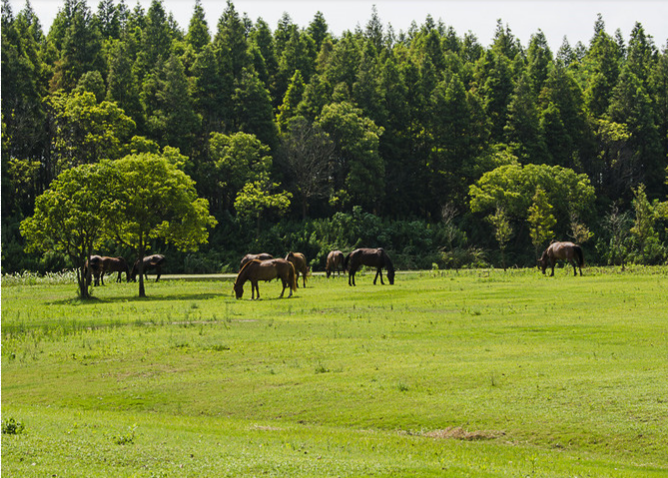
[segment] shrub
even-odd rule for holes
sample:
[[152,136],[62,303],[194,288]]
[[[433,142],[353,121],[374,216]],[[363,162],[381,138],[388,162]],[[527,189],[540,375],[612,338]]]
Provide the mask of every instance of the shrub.
[[2,425],[2,434],[15,435],[22,434],[25,429],[23,422],[17,421],[13,418],[6,419],[8,420],[3,420]]

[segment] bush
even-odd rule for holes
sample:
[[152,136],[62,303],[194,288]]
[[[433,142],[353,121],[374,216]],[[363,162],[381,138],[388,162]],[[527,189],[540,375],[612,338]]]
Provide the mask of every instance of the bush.
[[15,435],[22,434],[25,429],[25,425],[21,422],[17,421],[13,418],[6,419],[8,420],[3,420],[2,425],[2,434]]

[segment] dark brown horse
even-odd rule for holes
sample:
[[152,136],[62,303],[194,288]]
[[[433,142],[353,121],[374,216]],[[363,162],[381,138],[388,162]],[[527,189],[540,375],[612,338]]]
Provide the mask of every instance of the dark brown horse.
[[127,282],[131,281],[130,280],[130,272],[129,267],[127,263],[123,257],[112,257],[104,256],[101,258],[102,270],[100,276],[101,282],[104,286],[103,278],[105,273],[119,272],[118,274],[116,282],[122,282],[122,273],[125,272]]
[[96,255],[91,255],[89,260],[86,261],[84,267],[84,274],[86,278],[87,284],[89,287],[92,279],[94,286],[99,286],[102,275],[103,275],[102,256]]
[[395,271],[391,259],[382,248],[373,249],[369,248],[361,248],[353,251],[345,257],[344,266],[349,272],[349,285],[355,286],[355,274],[361,266],[375,267],[377,271],[374,281],[374,286],[379,276],[383,286],[382,270],[383,266],[387,271],[387,277],[391,285],[394,284]]
[[[160,254],[152,254],[154,255],[147,256],[143,258],[143,273],[145,278],[148,279],[147,271],[151,269],[155,269],[157,275],[155,281],[157,282],[161,275],[161,268],[165,261],[165,257]],[[140,263],[138,259],[134,264],[130,276],[131,281],[136,281],[136,278],[139,271],[139,265]]]
[[339,250],[335,250],[328,253],[326,264],[326,275],[328,279],[332,272],[336,271],[338,276],[344,268],[344,264],[345,258],[343,253]]
[[557,260],[564,260],[573,265],[574,271],[574,275],[577,276],[577,272],[576,265],[580,272],[580,276],[582,276],[581,268],[584,264],[584,259],[582,250],[580,246],[571,242],[554,242],[544,251],[541,257],[538,261],[539,265],[542,269],[544,275],[548,264],[551,268],[551,276],[554,276],[554,268]]
[[300,272],[303,279],[303,287],[306,288],[306,278],[309,270],[306,258],[304,254],[299,252],[289,252],[285,259],[293,264],[296,274],[297,286]]
[[240,270],[242,269],[245,264],[252,260],[259,260],[261,261],[273,259],[273,255],[266,253],[261,253],[259,254],[247,254],[241,259],[240,266]]
[[234,289],[237,299],[243,298],[243,287],[246,281],[251,281],[252,287],[252,299],[255,299],[255,293],[257,290],[257,299],[260,299],[258,281],[270,281],[276,278],[280,278],[282,282],[283,288],[280,297],[283,298],[285,289],[289,288],[290,292],[289,297],[292,297],[292,292],[297,290],[296,277],[294,267],[291,263],[283,259],[272,259],[264,261],[254,260],[247,262],[242,268],[238,275],[234,285]]

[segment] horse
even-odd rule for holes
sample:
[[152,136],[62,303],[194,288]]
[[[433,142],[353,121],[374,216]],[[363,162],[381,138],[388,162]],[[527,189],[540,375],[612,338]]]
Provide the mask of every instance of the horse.
[[554,268],[557,260],[565,260],[573,265],[574,271],[574,275],[577,276],[577,272],[576,265],[580,272],[580,276],[582,276],[581,268],[584,264],[584,259],[582,250],[580,246],[571,242],[552,242],[543,253],[541,257],[538,261],[539,265],[542,269],[544,275],[548,264],[551,268],[551,277],[554,276]]
[[384,284],[382,276],[382,268],[385,267],[387,271],[387,275],[390,285],[394,284],[395,271],[391,260],[385,251],[381,248],[374,249],[370,248],[361,248],[353,251],[346,256],[344,262],[345,269],[349,271],[349,286],[355,286],[355,274],[360,267],[364,265],[377,268],[377,272],[373,282],[375,286],[378,277],[380,276],[381,284]]
[[118,276],[116,282],[122,282],[122,273],[125,272],[127,282],[131,281],[130,280],[130,272],[129,267],[127,263],[123,257],[113,257],[103,256],[101,259],[102,268],[100,276],[101,284],[104,285],[103,278],[105,273],[118,272]]
[[297,285],[298,287],[298,283],[299,275],[301,273],[303,280],[303,287],[306,288],[306,278],[309,271],[305,255],[299,252],[290,252],[284,259],[292,263],[295,269],[296,275]]
[[[155,269],[157,274],[156,279],[156,283],[158,281],[161,275],[161,268],[165,261],[166,260],[164,256],[160,254],[154,254],[143,258],[143,269],[144,277],[148,280],[147,271],[150,269]],[[134,264],[130,276],[131,281],[136,281],[136,277],[138,273],[139,269],[139,258]]]
[[91,281],[91,277],[93,278],[94,282],[93,281],[94,286],[99,286],[101,278],[103,274],[102,261],[102,256],[96,255],[91,255],[89,259],[85,261],[84,270],[84,275],[86,278],[87,284],[90,285]]
[[240,266],[240,270],[242,269],[245,264],[252,260],[259,260],[261,261],[274,259],[272,255],[267,253],[261,253],[259,254],[247,254],[241,259]]
[[260,297],[258,281],[270,281],[276,278],[280,278],[282,282],[283,287],[280,298],[283,298],[285,289],[289,287],[290,291],[289,297],[292,297],[292,292],[297,290],[295,269],[291,262],[283,259],[273,259],[261,261],[256,259],[248,262],[243,266],[238,275],[234,284],[234,289],[237,299],[243,298],[243,287],[246,281],[251,281],[252,287],[252,299],[255,299],[255,291],[257,291],[257,299],[261,298]]
[[332,272],[336,271],[339,276],[343,268],[345,259],[343,252],[339,251],[339,250],[329,251],[326,262],[326,275],[328,279]]

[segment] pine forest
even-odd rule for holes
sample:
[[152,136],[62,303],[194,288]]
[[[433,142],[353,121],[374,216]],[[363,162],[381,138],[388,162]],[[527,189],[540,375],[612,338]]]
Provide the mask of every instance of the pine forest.
[[[500,18],[488,46],[470,32],[465,34],[430,16],[405,31],[394,31],[373,9],[366,24],[334,36],[321,12],[307,25],[296,25],[287,11],[276,26],[247,16],[228,1],[216,25],[208,25],[200,0],[193,0],[192,16],[180,25],[160,0],[155,0],[146,8],[112,0],[101,0],[96,7],[83,0],[66,0],[46,33],[29,2],[18,12],[2,0],[2,273],[59,271],[76,265],[54,238],[77,220],[92,252],[129,257],[157,251],[169,258],[169,273],[235,272],[244,253],[268,252],[281,257],[291,250],[304,252],[313,271],[323,270],[328,251],[380,246],[390,252],[398,269],[535,267],[537,257],[553,239],[581,243],[588,265],[665,264],[668,257],[668,41],[655,38],[638,22],[628,38],[608,29],[601,14],[593,22],[589,43],[550,45],[539,29],[524,46]],[[142,204],[146,222],[172,208],[182,221],[162,219],[145,231],[112,218],[130,215],[128,206],[141,188],[153,189],[159,200]],[[83,205],[77,217],[70,205],[63,213],[57,206],[68,201]]]

